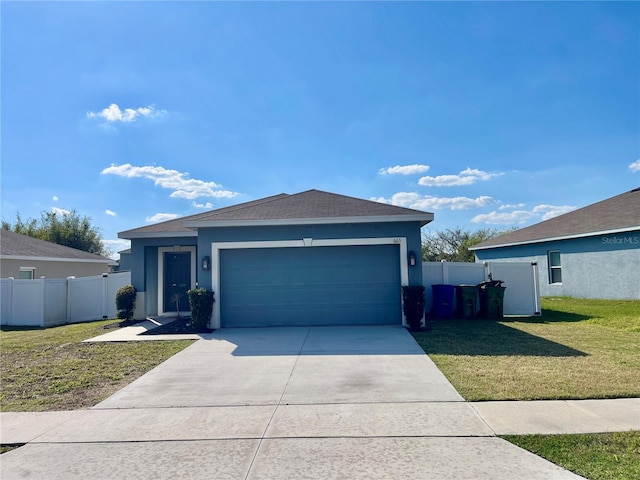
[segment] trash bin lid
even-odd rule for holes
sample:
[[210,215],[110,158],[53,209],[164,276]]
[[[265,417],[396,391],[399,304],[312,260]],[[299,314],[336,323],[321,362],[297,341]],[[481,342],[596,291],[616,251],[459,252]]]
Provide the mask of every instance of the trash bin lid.
[[494,287],[501,287],[504,282],[505,281],[497,280],[486,280],[488,281],[484,281],[477,285],[479,288]]

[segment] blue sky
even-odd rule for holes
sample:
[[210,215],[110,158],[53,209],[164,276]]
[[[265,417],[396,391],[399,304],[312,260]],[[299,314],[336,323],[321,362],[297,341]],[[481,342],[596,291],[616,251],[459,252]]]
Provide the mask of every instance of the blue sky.
[[312,188],[431,211],[436,215],[427,231],[458,227],[470,230],[525,226],[640,186],[640,5],[636,2],[406,2],[281,2],[37,2],[6,2],[1,3],[1,182],[2,220],[39,218],[42,211],[75,209],[99,227],[112,252],[129,246],[116,238],[119,231],[279,193],[295,193]]

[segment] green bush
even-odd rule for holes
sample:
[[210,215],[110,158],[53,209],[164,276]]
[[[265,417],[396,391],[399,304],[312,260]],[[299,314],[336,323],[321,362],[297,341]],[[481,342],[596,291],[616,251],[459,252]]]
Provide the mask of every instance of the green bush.
[[425,302],[424,294],[425,290],[425,286],[417,286],[402,286],[403,308],[404,313],[411,330],[419,330],[421,325],[420,322],[424,314]]
[[137,291],[132,285],[126,285],[117,290],[116,297],[117,318],[127,321],[131,320],[134,314]]
[[195,288],[187,291],[191,313],[191,324],[194,329],[199,332],[204,332],[209,330],[209,324],[211,319],[213,306],[215,301],[214,296],[214,292],[203,288]]

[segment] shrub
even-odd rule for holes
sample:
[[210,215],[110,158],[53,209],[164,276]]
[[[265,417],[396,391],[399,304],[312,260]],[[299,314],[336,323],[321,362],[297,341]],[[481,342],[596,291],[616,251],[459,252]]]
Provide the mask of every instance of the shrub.
[[126,285],[117,290],[116,297],[117,318],[127,321],[131,320],[134,314],[137,291],[132,285]]
[[404,314],[411,329],[416,330],[420,329],[420,322],[424,314],[425,302],[424,291],[425,293],[425,287],[421,285],[417,286],[402,286],[403,308]]
[[214,292],[203,288],[195,288],[187,291],[191,313],[191,324],[194,329],[199,332],[209,331],[209,323],[211,319],[214,300]]

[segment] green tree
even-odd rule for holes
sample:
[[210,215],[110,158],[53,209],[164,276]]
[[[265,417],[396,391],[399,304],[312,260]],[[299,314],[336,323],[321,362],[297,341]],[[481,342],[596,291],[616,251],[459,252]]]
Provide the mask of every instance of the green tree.
[[469,248],[484,241],[498,236],[513,230],[481,229],[474,232],[466,231],[459,227],[442,231],[422,233],[422,257],[423,261],[439,261],[464,262],[475,262],[475,255]]
[[40,219],[29,219],[25,221],[17,214],[14,225],[6,221],[2,220],[2,229],[7,230],[85,251],[92,253],[106,256],[110,254],[103,244],[100,230],[91,224],[91,219],[87,216],[80,216],[75,209],[67,213],[62,213],[43,211]]

